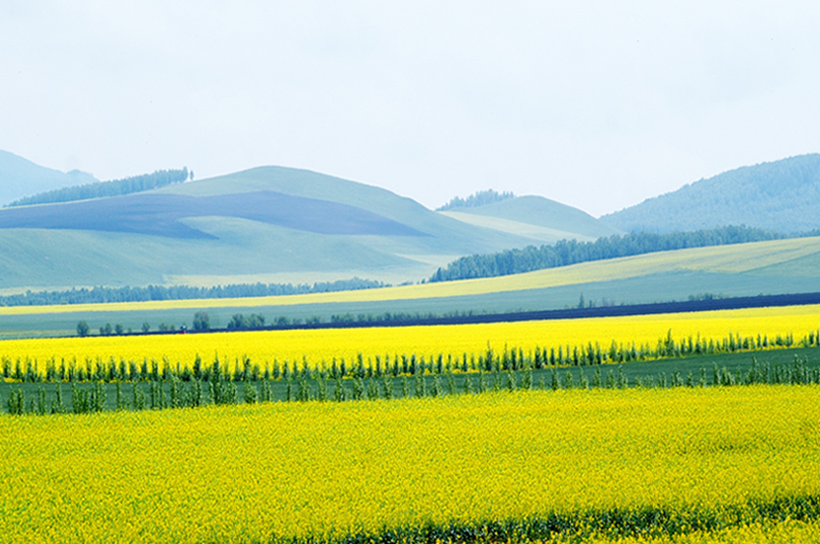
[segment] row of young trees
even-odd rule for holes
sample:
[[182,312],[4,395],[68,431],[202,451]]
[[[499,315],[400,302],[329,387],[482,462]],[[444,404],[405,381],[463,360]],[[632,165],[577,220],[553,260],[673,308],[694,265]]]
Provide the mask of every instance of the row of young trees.
[[118,196],[155,189],[169,185],[183,182],[189,179],[193,179],[193,172],[184,167],[183,169],[158,170],[152,173],[108,181],[99,182],[53,190],[22,198],[9,204],[8,206],[17,206],[66,202],[96,198]]
[[[454,311],[442,314],[430,313],[385,312],[381,314],[361,314],[354,315],[350,313],[331,315],[329,323],[333,325],[346,324],[355,325],[389,324],[412,323],[432,319],[467,317],[477,314],[472,311],[462,312]],[[290,318],[286,316],[279,316],[268,322],[263,314],[248,314],[238,313],[231,316],[225,330],[249,330],[321,325],[324,319],[320,316],[312,316],[305,318]],[[119,324],[106,323],[99,327],[99,336],[131,334],[135,332],[132,328]],[[203,310],[195,313],[193,318],[192,325],[194,331],[211,331],[211,322],[209,313]],[[82,337],[92,335],[92,328],[86,320],[80,320],[76,327],[77,335]],[[179,326],[162,322],[156,330],[160,332],[174,332],[184,330],[186,325]],[[153,331],[150,323],[144,322],[139,330],[144,334]]]
[[[122,324],[118,323],[112,326],[110,321],[99,327],[99,336],[106,336],[130,334],[134,333],[133,328],[129,327],[127,328]],[[89,336],[91,333],[91,327],[86,320],[82,320],[77,323],[76,329],[77,335],[81,337]],[[195,328],[201,326],[200,330],[208,330],[207,319],[207,313],[199,312],[195,315],[194,324]],[[163,322],[158,325],[157,330],[161,332],[175,332],[178,330],[184,330],[184,325],[178,328],[176,325]],[[142,333],[149,333],[152,329],[151,324],[146,321],[142,325],[140,329]],[[205,323],[203,326],[201,319],[200,314],[204,314]]]
[[[398,380],[389,375],[367,378],[356,376],[346,380],[339,376],[333,379],[320,375],[312,380],[305,377],[288,381],[284,390],[277,399],[270,381],[263,381],[259,384],[247,380],[240,388],[235,382],[223,378],[219,371],[208,377],[185,382],[174,377],[166,384],[159,381],[127,384],[115,382],[115,409],[119,411],[195,407],[211,405],[281,401],[289,402],[365,400],[436,397],[448,395],[539,389],[621,389],[634,386],[645,388],[728,386],[759,384],[820,384],[820,368],[811,368],[806,360],[795,357],[793,364],[772,365],[767,363],[760,364],[753,358],[751,367],[732,371],[714,364],[709,374],[703,366],[698,375],[688,372],[685,376],[677,371],[638,378],[631,384],[621,364],[604,372],[598,365],[590,375],[584,372],[584,367],[553,368],[536,380],[532,369],[484,372],[456,377],[453,372],[426,377],[420,374],[410,378],[403,374]],[[97,381],[87,385],[71,383],[71,404],[66,403],[62,384],[56,384],[54,394],[49,396],[44,386],[40,386],[27,397],[23,387],[12,387],[7,398],[7,412],[14,415],[101,412],[108,409],[107,390],[104,382]]]
[[[439,269],[428,281],[435,282],[508,275],[587,262],[666,251],[700,247],[719,246],[787,238],[786,235],[744,226],[726,226],[712,229],[666,234],[639,232],[600,238],[593,242],[579,242],[575,240],[563,240],[551,245],[531,246],[521,249],[513,249],[491,254],[481,254],[462,257]],[[804,235],[817,235],[816,231]]]
[[[257,314],[251,314],[247,315],[240,313],[232,316],[227,325],[227,330],[249,330],[265,328],[265,315]],[[134,334],[133,329],[118,323],[113,326],[109,322],[99,327],[99,336],[105,336],[129,334]],[[205,311],[197,311],[194,315],[192,323],[193,330],[202,332],[211,330],[210,315]],[[188,327],[184,324],[179,326],[163,322],[156,327],[159,332],[184,332]],[[81,337],[89,336],[91,332],[91,327],[87,321],[81,319],[76,326],[77,335]],[[294,320],[284,317],[279,317],[274,321],[272,326],[278,326],[282,327],[301,324],[302,320]],[[147,321],[142,324],[140,331],[144,333],[150,333],[153,327]],[[306,319],[305,323],[316,324],[322,322],[320,317]]]
[[676,340],[669,334],[654,345],[624,345],[613,342],[608,346],[601,346],[598,342],[579,346],[538,347],[526,353],[521,349],[506,349],[497,353],[490,347],[483,353],[455,357],[451,354],[425,355],[408,354],[365,357],[360,353],[353,362],[343,358],[311,363],[307,359],[259,364],[246,357],[233,363],[216,357],[211,365],[205,364],[198,355],[190,366],[164,358],[161,362],[154,359],[139,362],[113,358],[79,361],[52,358],[42,367],[37,360],[2,357],[0,363],[3,378],[23,382],[70,382],[103,381],[112,382],[169,381],[175,379],[183,381],[217,379],[236,382],[328,378],[371,378],[425,375],[444,375],[452,372],[467,373],[533,370],[570,366],[592,366],[607,363],[617,363],[758,350],[780,347],[814,347],[820,345],[820,330],[797,341],[790,335],[773,337],[730,335],[719,341],[702,339],[698,337]]

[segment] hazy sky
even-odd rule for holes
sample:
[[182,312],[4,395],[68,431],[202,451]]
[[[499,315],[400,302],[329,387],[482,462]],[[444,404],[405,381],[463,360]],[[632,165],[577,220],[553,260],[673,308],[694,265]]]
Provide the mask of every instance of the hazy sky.
[[0,147],[43,165],[65,171],[78,168],[104,180],[187,165],[199,179],[267,164],[300,167],[384,187],[433,207],[483,188],[546,196],[600,215],[735,167],[820,151],[820,2],[654,2],[480,2],[344,2],[72,1],[0,0]]

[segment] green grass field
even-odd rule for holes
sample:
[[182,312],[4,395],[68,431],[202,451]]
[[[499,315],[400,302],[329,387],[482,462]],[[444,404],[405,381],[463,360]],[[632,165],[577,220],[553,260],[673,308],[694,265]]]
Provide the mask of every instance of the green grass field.
[[138,330],[148,321],[154,331],[162,323],[191,326],[195,311],[207,310],[214,328],[225,327],[235,313],[259,313],[271,324],[279,317],[304,320],[317,316],[327,323],[333,315],[381,315],[386,312],[411,314],[496,313],[558,309],[577,306],[582,293],[585,300],[597,304],[638,304],[682,300],[705,293],[727,296],[754,296],[760,294],[788,294],[820,291],[820,238],[804,238],[718,247],[691,249],[594,262],[503,277],[357,291],[261,298],[172,301],[123,304],[0,308],[0,338],[73,335],[78,321],[87,320],[93,331],[108,323]]
[[594,237],[582,235],[552,228],[535,225],[519,221],[458,211],[445,211],[439,212],[443,215],[471,225],[477,226],[517,235],[531,239],[533,245],[552,244],[561,240],[574,239],[581,241],[595,241]]

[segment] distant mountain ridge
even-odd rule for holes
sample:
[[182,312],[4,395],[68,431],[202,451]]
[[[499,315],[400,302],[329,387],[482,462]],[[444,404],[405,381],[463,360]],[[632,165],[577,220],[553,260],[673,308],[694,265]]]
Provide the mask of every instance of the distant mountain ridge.
[[76,185],[81,185],[100,181],[90,174],[75,169],[67,173],[40,166],[26,159],[12,153],[0,150],[0,205],[4,205],[30,195]]
[[644,231],[660,233],[698,230],[730,225],[744,225],[784,233],[804,232],[820,228],[820,154],[807,154],[776,161],[738,168],[707,179],[697,181],[672,192],[648,199],[639,204],[599,218],[604,222],[623,231]]
[[[651,232],[693,231],[740,224],[782,233],[820,229],[820,155],[813,154],[736,169],[598,219],[578,209],[539,196],[487,195],[486,203],[474,197],[471,206],[436,212],[413,200],[378,187],[302,169],[273,166],[258,167],[223,176],[177,184],[125,196],[113,196],[66,203],[0,209],[0,290],[49,289],[102,286],[190,285],[200,287],[231,284],[332,282],[356,277],[393,284],[420,281],[464,256],[487,255],[567,240],[586,243],[640,229]],[[43,168],[10,153],[0,152],[0,174],[19,180],[53,177],[63,183],[67,174]],[[28,193],[39,191],[32,183],[26,186]]]
[[185,168],[178,170],[159,170],[152,173],[101,182],[96,182],[55,189],[25,197],[7,204],[8,207],[25,206],[37,204],[49,204],[115,196],[119,196],[156,189],[167,185],[186,181],[192,173]]

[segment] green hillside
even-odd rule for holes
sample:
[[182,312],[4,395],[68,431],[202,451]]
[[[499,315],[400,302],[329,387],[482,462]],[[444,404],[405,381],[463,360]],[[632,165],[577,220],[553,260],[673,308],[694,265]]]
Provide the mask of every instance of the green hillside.
[[820,292],[820,237],[679,250],[586,263],[510,276],[354,291],[289,296],[234,299],[169,301],[141,303],[64,306],[36,309],[25,307],[0,308],[0,337],[72,335],[79,319],[87,321],[95,330],[107,323],[118,324],[138,330],[147,321],[155,331],[160,323],[190,326],[195,312],[201,308],[209,313],[212,327],[225,327],[235,313],[262,313],[270,324],[280,317],[305,320],[317,316],[327,323],[335,315],[381,315],[385,313],[426,314],[501,312],[558,309],[577,306],[582,294],[587,304],[635,304],[686,300],[692,296],[746,296]]
[[622,232],[580,210],[540,196],[521,196],[502,200],[481,206],[455,207],[439,213],[467,223],[531,238],[534,242],[551,243],[564,239],[576,239],[580,241],[591,241],[601,237],[610,236]]
[[676,191],[646,200],[642,203],[602,217],[601,221],[624,231],[670,232],[695,230],[727,225],[744,225],[785,233],[803,232],[820,228],[820,158],[820,154],[809,154],[732,170],[716,176],[689,184]]
[[[100,199],[0,209],[0,293],[96,286],[192,285],[201,286],[241,283],[305,283],[335,281],[356,277],[396,284],[420,281],[461,256],[496,252],[564,239],[589,240],[619,232],[581,211],[540,197],[509,197],[487,204],[436,212],[384,189],[305,170],[280,167],[260,167],[220,177],[168,186],[158,190]],[[737,295],[764,292],[799,292],[815,289],[814,256],[791,262],[770,262],[777,286],[760,274],[744,276],[683,268],[645,273],[648,288],[642,289],[640,275],[587,281],[587,297],[626,302],[666,300],[706,291]],[[474,310],[502,311],[571,304],[580,295],[574,283],[447,296],[452,303],[445,311],[460,310],[461,296],[478,296],[467,305]],[[809,179],[810,164],[820,167],[820,154],[773,163],[772,172],[805,172],[801,179]],[[796,181],[793,193],[807,185]],[[539,295],[522,293],[537,288]],[[625,282],[621,291],[615,283]]]
[[76,185],[97,182],[95,178],[89,174],[75,170],[67,173],[43,167],[12,153],[0,150],[0,205],[5,205],[19,199],[33,194]]
[[528,245],[530,238],[464,223],[438,214],[411,200],[371,186],[303,170],[277,167],[262,167],[222,177],[169,186],[160,190],[103,199],[0,210],[0,291],[103,285],[112,286],[181,283],[200,285],[252,282],[300,283],[360,277],[394,283],[417,281],[458,256]]
[[373,212],[429,235],[427,239],[380,240],[376,239],[368,241],[370,245],[425,261],[429,258],[439,261],[438,255],[464,254],[485,251],[487,247],[517,247],[530,242],[516,235],[473,226],[437,214],[411,199],[377,187],[305,170],[280,167],[260,167],[230,175],[161,189],[160,193],[206,196],[269,190],[295,196],[331,201]]

